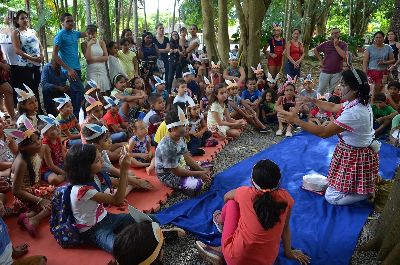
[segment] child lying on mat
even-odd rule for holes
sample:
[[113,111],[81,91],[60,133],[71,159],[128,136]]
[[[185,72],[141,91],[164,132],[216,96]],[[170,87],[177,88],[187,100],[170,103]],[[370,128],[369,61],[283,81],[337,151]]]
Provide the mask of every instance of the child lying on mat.
[[251,181],[252,187],[242,186],[225,194],[224,199],[225,203],[222,212],[218,210],[214,212],[213,220],[216,225],[218,230],[222,233],[221,247],[214,247],[208,246],[199,241],[196,242],[196,247],[199,251],[201,256],[215,264],[222,264],[224,258],[228,264],[256,264],[273,265],[279,253],[281,238],[282,240],[285,257],[296,260],[302,264],[308,264],[311,259],[299,250],[292,250],[289,225],[291,209],[294,203],[293,199],[287,191],[280,188],[279,184],[281,176],[280,169],[275,163],[270,160],[261,160],[254,167],[252,171]]
[[[182,190],[192,194],[201,191],[204,182],[210,181],[209,171],[199,166],[189,153],[184,138],[188,122],[182,109],[178,106],[178,111],[173,110],[168,113],[165,121],[169,134],[162,139],[157,146],[155,158],[156,173],[158,178],[166,185],[174,189]],[[186,169],[187,165],[191,169]]]

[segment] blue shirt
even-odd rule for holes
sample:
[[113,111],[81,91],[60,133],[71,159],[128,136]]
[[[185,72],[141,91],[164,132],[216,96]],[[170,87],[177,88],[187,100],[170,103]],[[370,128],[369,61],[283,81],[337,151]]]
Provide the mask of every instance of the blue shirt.
[[41,83],[44,90],[49,91],[56,89],[55,86],[59,86],[64,87],[68,78],[67,74],[65,72],[61,71],[60,70],[60,75],[58,76],[55,71],[50,62],[49,64],[44,65],[41,75]]
[[78,53],[78,41],[81,36],[81,32],[72,30],[61,29],[56,35],[54,39],[54,45],[56,45],[60,48],[58,54],[64,63],[69,67],[75,70],[80,70],[81,68]]
[[197,102],[201,97],[201,95],[200,86],[193,80],[191,81],[187,84],[187,86],[192,92],[192,98],[196,97]]
[[4,252],[6,248],[10,242],[10,238],[8,232],[7,227],[5,223],[1,217],[0,218],[0,254],[1,256]]
[[241,96],[243,100],[249,100],[253,103],[254,102],[260,98],[262,94],[261,93],[258,89],[255,89],[251,94],[247,89],[243,91]]
[[154,87],[152,90],[152,93],[150,94],[157,94],[162,96],[164,101],[167,102],[168,102],[169,96],[169,95],[168,91],[164,89],[161,95]]

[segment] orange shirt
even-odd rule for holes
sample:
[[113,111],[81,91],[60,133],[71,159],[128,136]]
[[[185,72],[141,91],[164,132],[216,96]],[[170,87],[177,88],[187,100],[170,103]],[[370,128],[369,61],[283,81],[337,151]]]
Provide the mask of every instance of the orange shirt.
[[239,264],[266,265],[273,265],[279,252],[281,238],[285,223],[286,218],[288,211],[294,204],[294,200],[286,190],[280,189],[273,192],[272,195],[276,201],[283,201],[287,203],[287,207],[284,213],[281,214],[280,221],[271,229],[265,230],[260,223],[253,207],[255,197],[262,194],[253,187],[241,187],[236,190],[234,200],[239,204],[240,212],[240,216],[237,229],[233,235],[222,242],[222,248],[225,259],[229,265]]

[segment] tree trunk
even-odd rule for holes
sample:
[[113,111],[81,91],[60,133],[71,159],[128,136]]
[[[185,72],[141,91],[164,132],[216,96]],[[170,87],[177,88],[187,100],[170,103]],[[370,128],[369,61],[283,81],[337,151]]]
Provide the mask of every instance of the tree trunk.
[[127,15],[126,25],[125,28],[129,28],[130,20],[132,12],[133,2],[133,0],[130,0],[129,3],[129,7]]
[[144,26],[145,30],[148,30],[147,16],[146,9],[146,0],[143,0],[144,17],[144,21],[145,25]]
[[86,21],[86,25],[88,25],[92,23],[91,13],[91,9],[90,0],[85,0],[85,9]]
[[[40,40],[43,47],[45,60],[47,62],[49,61],[47,49],[47,41],[45,29],[45,25],[46,25],[45,21],[41,21],[41,23],[39,33]],[[39,16],[44,16],[45,13],[44,6],[44,0],[39,0],[37,3],[37,13],[39,14],[43,14]],[[42,18],[46,19],[44,17]]]
[[61,13],[65,13],[64,1],[62,0],[60,0],[61,12]]
[[377,222],[373,239],[366,244],[363,248],[365,250],[374,250],[378,251],[378,260],[383,261],[383,265],[397,264],[400,259],[400,196],[397,195],[400,193],[400,170],[398,169],[395,176],[393,186],[384,209]]
[[312,4],[312,0],[305,0],[304,15],[302,19],[301,31],[302,33],[302,39],[304,47],[304,51],[307,56],[309,48],[312,34],[311,27],[312,29],[312,19],[311,14],[313,6]]
[[68,9],[68,2],[69,1],[65,0],[65,5],[64,3],[65,11],[66,12],[68,13],[69,12]]
[[31,13],[30,0],[25,0],[25,10],[28,14],[28,15],[30,18],[32,14]]
[[224,68],[228,65],[230,48],[229,43],[228,22],[228,13],[227,0],[218,0],[218,34],[218,41],[217,45],[219,54],[223,68]]
[[170,31],[174,31],[175,21],[176,23],[175,19],[176,21],[176,2],[178,1],[174,0],[174,7],[173,11],[172,24],[172,28],[171,26],[172,30]]
[[288,5],[287,6],[288,9],[286,11],[287,15],[286,16],[286,21],[284,27],[285,37],[284,35],[285,40],[289,40],[291,36],[292,27],[292,23],[293,5],[293,0],[287,0]]
[[201,0],[201,5],[203,20],[203,33],[205,45],[207,49],[207,54],[209,59],[214,61],[218,61],[219,59],[218,52],[216,46],[216,42],[214,24],[214,20],[212,2],[208,0]]
[[109,1],[107,0],[95,0],[96,9],[97,13],[97,22],[100,35],[105,42],[107,43],[112,40],[111,28],[110,26],[109,5]]
[[156,23],[157,25],[160,21],[159,20],[159,1],[161,0],[157,0],[157,8],[156,19]]
[[75,22],[77,23],[78,16],[77,15],[78,8],[76,7],[78,7],[77,4],[77,0],[73,0],[73,15],[72,13]]
[[[328,2],[328,7],[323,10],[320,15],[317,19],[316,23],[317,31],[317,35],[320,35],[325,36],[326,34],[326,29],[328,18],[329,13],[330,11],[330,7],[333,5],[329,3]],[[332,2],[333,4],[333,1]]]
[[400,36],[400,0],[396,0],[395,3],[395,10],[393,10],[393,14],[391,20],[390,30],[394,31],[397,35],[398,36]]
[[133,14],[134,28],[134,32],[133,30],[135,42],[137,43],[139,37],[138,14],[138,9],[137,0],[133,0]]
[[120,19],[120,2],[123,0],[115,0],[114,10],[115,22],[115,38],[113,38],[117,40],[117,43],[119,43],[119,37]]
[[376,3],[372,1],[368,0],[353,0],[354,5],[352,6],[351,21],[350,19],[351,24],[350,33],[351,36],[358,35],[363,35],[367,29],[368,24],[373,13],[373,12],[379,8],[383,1],[379,1]]

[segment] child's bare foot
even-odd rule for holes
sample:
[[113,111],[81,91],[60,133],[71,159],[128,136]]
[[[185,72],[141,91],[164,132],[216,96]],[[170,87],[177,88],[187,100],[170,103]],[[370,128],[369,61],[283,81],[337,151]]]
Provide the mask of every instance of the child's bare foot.
[[13,247],[12,257],[15,259],[19,258],[25,255],[26,253],[27,255],[28,249],[28,245],[26,244],[21,244],[23,245],[19,245],[15,247]]
[[129,184],[133,186],[134,189],[142,189],[149,190],[153,189],[153,187],[151,183],[149,181],[135,177],[131,180]]
[[146,170],[145,168],[147,175],[150,175],[152,170],[151,167],[152,166],[148,166],[147,168],[146,166]]

